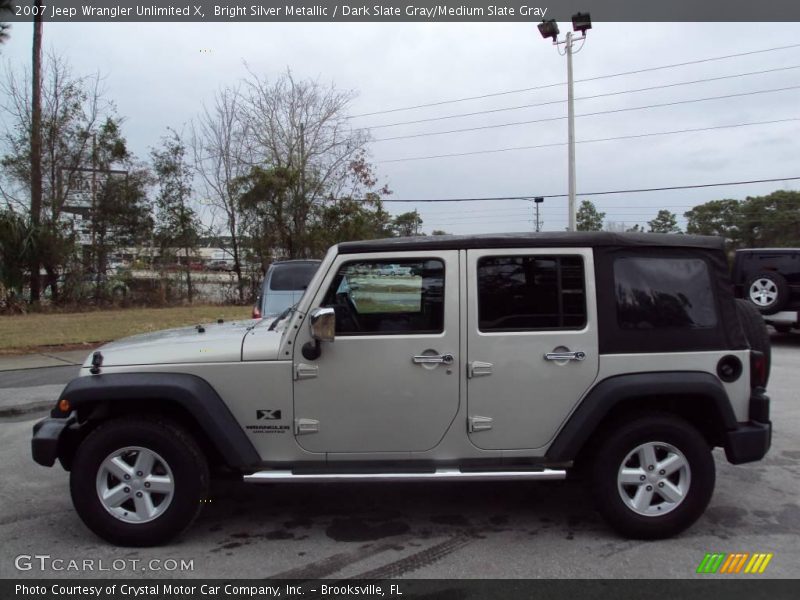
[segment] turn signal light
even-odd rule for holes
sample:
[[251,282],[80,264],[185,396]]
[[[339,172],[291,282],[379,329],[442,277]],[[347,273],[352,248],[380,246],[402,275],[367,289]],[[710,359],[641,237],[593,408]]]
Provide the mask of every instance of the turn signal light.
[[66,413],[70,412],[70,407],[71,409],[70,403],[67,398],[62,398],[58,403],[58,408],[62,413]]
[[767,363],[765,355],[762,353],[757,351],[751,350],[750,355],[750,366],[751,388],[762,387],[766,387],[767,379]]

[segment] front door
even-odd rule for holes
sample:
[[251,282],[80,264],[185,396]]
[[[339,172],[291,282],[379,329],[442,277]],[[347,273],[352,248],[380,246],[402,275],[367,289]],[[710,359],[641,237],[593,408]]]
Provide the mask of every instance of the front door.
[[294,385],[295,429],[298,443],[310,452],[358,453],[426,451],[437,445],[452,422],[458,409],[459,377],[460,370],[458,318],[459,298],[457,251],[404,253],[340,255],[334,262],[310,307],[331,306],[336,312],[336,337],[333,343],[322,343],[320,356],[315,360],[304,359],[301,348],[308,340],[307,326],[302,326],[295,342],[294,359],[296,376]]
[[592,251],[578,249],[522,249],[467,251],[468,307],[467,407],[470,438],[476,446],[486,449],[534,449],[546,445],[596,377],[598,369],[598,343]]

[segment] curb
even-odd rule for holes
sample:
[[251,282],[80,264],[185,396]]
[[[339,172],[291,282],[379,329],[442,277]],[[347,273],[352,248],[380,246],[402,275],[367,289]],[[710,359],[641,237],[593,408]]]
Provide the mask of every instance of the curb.
[[41,369],[63,368],[72,367],[80,367],[83,365],[80,363],[69,363],[65,362],[61,364],[44,365],[34,366],[27,366],[10,368],[6,368],[2,367],[2,361],[0,358],[0,373],[6,372],[21,371],[27,371]]
[[55,403],[52,401],[38,401],[25,404],[4,408],[0,408],[0,418],[16,417],[40,412],[46,412],[53,407]]

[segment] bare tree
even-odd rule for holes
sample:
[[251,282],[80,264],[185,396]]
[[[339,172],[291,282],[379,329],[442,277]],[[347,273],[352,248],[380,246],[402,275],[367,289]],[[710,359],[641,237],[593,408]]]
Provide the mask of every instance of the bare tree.
[[[40,124],[42,155],[42,214],[52,220],[58,220],[68,197],[80,183],[81,168],[88,166],[91,159],[91,136],[103,116],[113,116],[113,105],[103,99],[103,92],[99,75],[75,76],[66,60],[50,52],[44,65],[42,93],[42,114]],[[5,149],[2,161],[5,173],[11,181],[28,186],[31,180],[28,153],[33,126],[32,117],[32,99],[28,91],[30,80],[25,72],[20,75],[9,68],[7,78],[0,82],[0,91],[7,98],[2,106],[9,117],[9,127],[1,135],[0,139]],[[5,186],[2,191],[7,202],[22,206],[26,202],[18,196],[23,190]]]
[[[0,162],[3,177],[0,181],[0,194],[8,207],[29,214],[31,221],[38,218],[37,231],[42,240],[36,260],[40,260],[48,273],[48,282],[56,296],[57,265],[67,258],[62,251],[50,252],[44,243],[59,243],[65,232],[60,218],[69,197],[80,183],[81,170],[91,163],[91,138],[102,116],[113,114],[113,104],[104,101],[100,76],[76,77],[65,60],[50,53],[44,62],[42,71],[41,106],[38,126],[34,126],[32,78],[28,72],[18,73],[9,67],[5,79],[0,80],[0,94],[4,99],[1,106],[7,115],[7,127],[0,135],[3,152]],[[36,202],[30,193],[35,179],[31,152],[33,137],[38,137],[40,200]]]
[[[342,219],[368,220],[371,228],[383,231],[380,219],[366,219],[365,213],[348,205],[347,210],[327,210],[344,197],[352,203],[366,191],[375,196],[368,208],[380,212],[379,196],[391,193],[384,187],[376,190],[377,180],[365,158],[366,131],[353,128],[346,113],[355,94],[309,80],[299,81],[288,71],[272,82],[252,73],[238,86],[221,90],[210,107],[205,107],[192,126],[192,145],[195,166],[208,202],[223,220],[222,231],[230,238],[240,300],[244,302],[243,259],[246,252],[259,257],[263,269],[276,257],[303,257],[319,252],[321,225],[337,222],[336,231],[351,231],[350,227],[340,226]],[[362,222],[358,232],[366,230]]]
[[240,214],[238,187],[237,182],[249,172],[249,162],[247,158],[246,124],[242,121],[240,88],[234,87],[221,90],[216,94],[212,107],[204,106],[199,118],[192,124],[191,143],[196,171],[202,182],[202,188],[216,216],[221,215],[224,221],[222,228],[230,238],[238,291],[239,302],[244,302],[244,290],[241,240],[243,224]]
[[191,275],[191,260],[198,245],[200,225],[196,212],[190,205],[192,200],[192,178],[191,169],[186,160],[186,147],[179,133],[170,129],[167,135],[163,137],[161,146],[151,150],[151,159],[159,190],[156,200],[157,212],[156,236],[160,243],[162,258],[172,248],[178,248],[183,252],[185,260],[183,267],[187,288],[188,301],[191,305],[193,298],[193,287]]
[[247,153],[251,166],[266,169],[285,169],[298,173],[286,198],[286,205],[281,212],[287,222],[278,225],[291,232],[282,249],[289,257],[302,257],[308,255],[310,246],[306,239],[312,209],[326,198],[338,195],[342,188],[352,182],[352,162],[358,158],[368,139],[367,131],[353,128],[347,114],[349,106],[355,96],[355,92],[338,90],[334,85],[326,86],[315,80],[298,80],[288,71],[272,82],[251,73],[245,84],[245,96],[243,104],[243,118],[246,124]]

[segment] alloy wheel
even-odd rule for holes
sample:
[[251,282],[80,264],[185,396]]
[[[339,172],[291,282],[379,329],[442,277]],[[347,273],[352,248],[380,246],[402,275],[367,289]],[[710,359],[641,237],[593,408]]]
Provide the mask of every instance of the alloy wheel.
[[175,488],[174,477],[168,464],[159,454],[146,448],[133,446],[117,450],[108,455],[101,463],[96,477],[96,489],[101,505],[114,517],[124,522],[138,524],[153,521],[166,511],[173,499]]
[[667,514],[679,506],[685,499],[691,483],[691,472],[688,460],[680,450],[670,444],[659,442],[648,442],[638,446],[629,453],[622,462],[618,470],[617,485],[620,496],[627,507],[639,515],[651,517]]
[[762,308],[766,308],[776,301],[778,294],[778,290],[777,286],[772,280],[765,278],[759,278],[752,283],[750,287],[749,294],[750,300],[756,305]]

